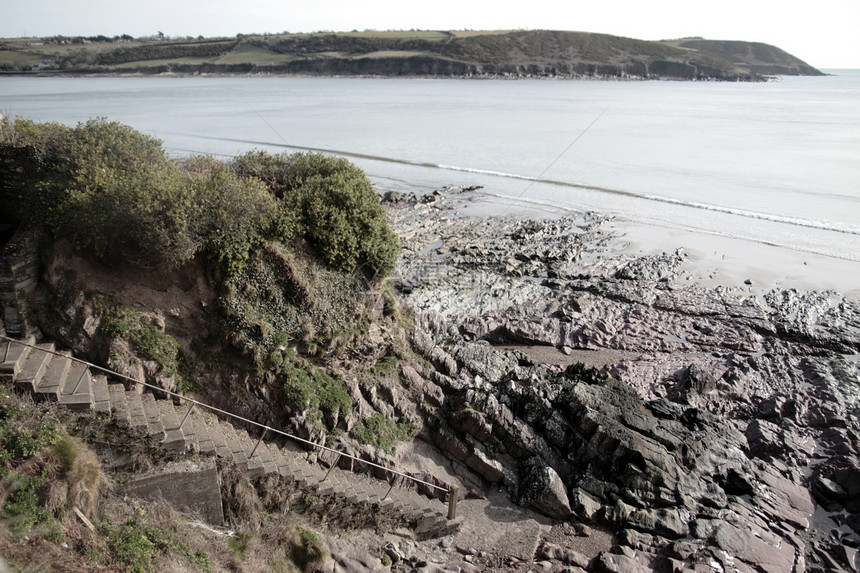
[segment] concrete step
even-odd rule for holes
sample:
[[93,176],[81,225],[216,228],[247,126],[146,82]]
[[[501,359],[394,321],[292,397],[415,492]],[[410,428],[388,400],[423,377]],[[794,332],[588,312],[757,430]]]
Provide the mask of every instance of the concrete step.
[[277,471],[287,483],[291,483],[295,481],[295,475],[297,468],[291,454],[280,448],[275,443],[269,443],[268,447],[277,467]]
[[162,422],[160,409],[153,394],[149,393],[140,394],[140,399],[143,407],[143,411],[146,418],[146,430],[148,435],[155,441],[161,441],[165,438],[166,434],[164,426]]
[[[249,479],[255,479],[264,475],[266,471],[263,462],[257,454],[259,449],[258,447],[256,452],[254,449],[257,440],[251,438],[246,430],[236,428],[236,439],[241,446],[245,455],[246,463],[245,472]],[[254,456],[250,457],[252,452],[254,452]]]
[[89,367],[85,364],[77,361],[71,360],[71,364],[64,381],[61,386],[61,390],[59,398],[60,403],[75,411],[85,411],[91,409],[93,404],[91,381],[92,383]]
[[195,451],[205,455],[215,455],[232,461],[251,479],[278,473],[284,480],[321,496],[337,496],[357,505],[372,506],[380,511],[399,515],[414,526],[415,537],[420,540],[449,535],[459,529],[461,520],[446,520],[447,507],[437,500],[431,500],[413,490],[394,488],[390,490],[387,482],[336,468],[329,470],[307,460],[303,452],[280,447],[273,441],[260,440],[246,431],[218,418],[212,413],[196,406],[189,415],[189,405],[177,406],[170,400],[157,400],[153,394],[127,390],[120,384],[109,385],[104,375],[93,376],[85,365],[63,356],[53,356],[44,351],[53,347],[47,344],[33,350],[14,343],[9,347],[8,359],[0,366],[0,373],[5,372],[21,385],[49,398],[59,398],[61,404],[74,409],[93,409],[98,412],[111,414],[118,425],[140,430],[159,442],[163,449],[175,452]]
[[220,421],[219,425],[225,440],[227,449],[230,453],[229,456],[243,472],[248,470],[248,463],[247,452],[239,437],[238,437],[236,428],[226,421]]
[[52,358],[52,353],[56,349],[52,343],[42,343],[37,345],[39,349],[29,348],[22,366],[15,377],[15,383],[21,388],[25,389],[30,392],[35,392],[39,382]]
[[255,440],[253,436],[249,436],[253,443],[251,447],[251,452],[253,452],[253,457],[249,452],[249,458],[254,461],[258,460],[262,463],[265,475],[269,475],[277,473],[278,467],[272,455],[266,445],[265,437],[261,442],[259,439],[259,435]]
[[216,454],[220,457],[226,459],[232,459],[232,453],[227,443],[227,439],[225,435],[220,421],[213,415],[207,415],[205,419],[208,425],[210,436],[216,449]]
[[[2,348],[0,352],[0,380],[10,382],[14,381],[21,369],[27,356],[30,351],[29,347],[14,341],[10,341],[4,340]],[[31,345],[35,345],[35,338],[31,336],[20,341]]]
[[196,451],[204,455],[216,455],[216,450],[215,443],[211,436],[210,427],[207,421],[205,413],[199,412],[195,406],[195,410],[188,417],[185,426],[191,426],[196,437]]
[[113,419],[118,426],[122,427],[130,427],[129,407],[125,396],[126,390],[122,384],[110,384],[108,387],[111,408],[113,412]]
[[97,375],[92,378],[92,385],[93,409],[95,412],[111,415],[111,403],[109,389],[106,376],[102,375]]
[[141,394],[134,390],[128,391],[125,391],[125,398],[128,405],[129,427],[140,430],[146,434],[148,422],[142,399]]
[[192,427],[188,423],[188,432],[184,431],[179,427],[180,421],[175,408],[171,400],[159,400],[157,404],[160,410],[163,426],[165,430],[165,437],[162,443],[162,447],[171,451],[181,453],[191,449],[195,439]]
[[35,398],[48,399],[54,401],[58,401],[61,388],[65,381],[73,361],[63,354],[55,354],[52,358],[40,380],[34,394]]

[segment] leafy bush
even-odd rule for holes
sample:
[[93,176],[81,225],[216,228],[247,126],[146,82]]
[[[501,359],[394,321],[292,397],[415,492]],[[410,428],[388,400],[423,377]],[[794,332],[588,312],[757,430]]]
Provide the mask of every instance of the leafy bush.
[[99,532],[105,536],[113,559],[124,566],[123,570],[138,573],[147,573],[155,571],[155,560],[164,553],[178,553],[184,556],[193,564],[197,564],[205,571],[211,571],[208,554],[200,550],[195,552],[186,544],[176,540],[173,532],[156,526],[141,522],[138,515],[134,515],[118,526],[107,523],[99,523]]
[[204,249],[217,278],[222,281],[236,275],[256,248],[271,237],[289,243],[298,239],[306,241],[327,264],[336,269],[349,272],[360,270],[370,278],[389,274],[399,253],[399,241],[389,226],[377,196],[363,171],[345,159],[317,154],[272,155],[258,150],[236,158],[230,167],[211,158],[194,157],[178,166],[169,160],[159,140],[117,122],[97,118],[70,128],[55,123],[41,124],[26,120],[0,121],[0,145],[27,150],[28,161],[37,163],[33,197],[27,199],[28,204],[50,206],[47,221],[57,238],[68,238],[76,247],[93,253],[105,263],[179,266]]
[[399,240],[390,228],[379,200],[364,172],[346,159],[312,153],[284,154],[273,156],[261,151],[255,151],[237,158],[233,165],[239,174],[261,177],[274,195],[281,198],[277,230],[283,240],[288,241],[294,237],[304,238],[325,262],[334,268],[348,272],[359,270],[369,277],[382,277],[390,273],[400,252]]
[[182,168],[189,185],[194,207],[189,223],[198,242],[206,253],[214,275],[222,280],[236,275],[242,269],[249,258],[251,252],[263,243],[276,211],[276,204],[263,182],[254,178],[241,178],[222,162],[206,157],[195,157],[185,162]]
[[40,500],[39,491],[48,483],[44,474],[32,475],[10,471],[10,467],[20,466],[22,462],[28,464],[30,459],[39,454],[43,448],[57,441],[59,434],[54,426],[46,422],[40,422],[23,407],[13,404],[0,404],[0,485],[0,491],[5,492],[5,497],[0,515],[7,522],[10,529],[18,538],[22,537],[35,527],[40,529],[46,537],[56,540],[62,537],[51,514]]
[[289,540],[292,547],[292,557],[295,564],[300,567],[302,571],[316,570],[330,555],[320,536],[316,532],[300,527],[296,527],[295,532],[295,537]]
[[33,428],[28,427],[20,420],[26,416],[26,412],[23,407],[11,404],[0,404],[0,478],[7,473],[7,463],[23,461],[39,453],[42,448],[51,445],[60,437],[54,426],[46,421]]
[[44,477],[39,475],[20,475],[13,472],[4,478],[3,489],[11,492],[2,508],[2,517],[7,520],[11,531],[20,539],[35,527],[42,527],[51,532],[50,537],[56,537],[56,532],[50,531],[55,523],[52,515],[44,506],[39,498],[38,490],[46,484]]
[[198,246],[188,231],[188,221],[192,204],[192,196],[162,149],[160,141],[119,123],[102,120],[90,120],[72,130],[68,143],[60,152],[56,165],[67,167],[71,182],[64,195],[52,211],[49,222],[56,236],[70,239],[75,246],[92,252],[103,261],[114,264],[131,261],[147,264],[165,264],[176,266],[193,256]]

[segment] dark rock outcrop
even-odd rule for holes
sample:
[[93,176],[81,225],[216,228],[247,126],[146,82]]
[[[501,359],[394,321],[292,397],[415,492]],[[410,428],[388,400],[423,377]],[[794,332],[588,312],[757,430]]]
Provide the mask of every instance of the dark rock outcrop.
[[[413,347],[435,366],[420,374],[440,387],[444,397],[428,427],[438,447],[492,483],[507,485],[514,499],[562,520],[567,512],[621,531],[619,549],[589,565],[593,570],[684,569],[703,562],[719,563],[725,570],[798,571],[834,566],[837,554],[846,568],[860,520],[860,457],[858,453],[860,382],[855,356],[860,348],[860,306],[834,293],[779,290],[757,294],[739,290],[680,286],[686,274],[681,253],[636,259],[591,257],[591,252],[611,246],[597,218],[526,221],[509,219],[429,222],[423,215],[420,227],[407,224],[404,244],[414,252],[401,263],[402,278],[414,281],[408,300],[425,311],[417,315]],[[542,365],[520,351],[497,351],[486,342],[542,344],[558,349],[559,364],[571,360],[559,351],[609,353],[605,368]],[[551,468],[564,485],[564,496],[552,487],[545,468]],[[429,271],[425,238],[433,237],[430,252],[439,268]],[[479,236],[494,236],[492,244],[475,239]]]

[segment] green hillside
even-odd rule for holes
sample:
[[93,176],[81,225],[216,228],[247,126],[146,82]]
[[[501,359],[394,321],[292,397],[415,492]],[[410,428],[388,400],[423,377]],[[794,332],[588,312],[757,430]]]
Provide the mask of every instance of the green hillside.
[[816,75],[822,73],[774,46],[748,42],[725,42],[695,39],[654,42],[603,34],[555,31],[371,31],[365,32],[258,35],[239,35],[234,38],[193,39],[133,38],[128,36],[85,38],[0,39],[0,72],[19,74],[165,74],[302,74],[325,75],[501,77],[581,77],[675,79],[759,80],[766,75]]

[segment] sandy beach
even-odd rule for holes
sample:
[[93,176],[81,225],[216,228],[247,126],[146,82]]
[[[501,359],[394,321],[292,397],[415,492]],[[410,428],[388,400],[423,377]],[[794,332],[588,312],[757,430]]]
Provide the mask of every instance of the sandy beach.
[[[650,256],[681,251],[685,258],[691,282],[708,287],[722,286],[744,288],[751,292],[767,291],[776,288],[806,290],[832,290],[843,294],[851,300],[860,300],[860,262],[734,237],[728,228],[725,234],[706,233],[700,230],[673,228],[653,224],[649,225],[615,217],[606,224],[606,229],[616,235],[613,253],[634,256]],[[476,190],[449,197],[453,211],[464,216],[483,217],[501,215],[513,215],[541,219],[562,217],[571,213],[551,205],[539,206],[530,203],[508,201]]]

